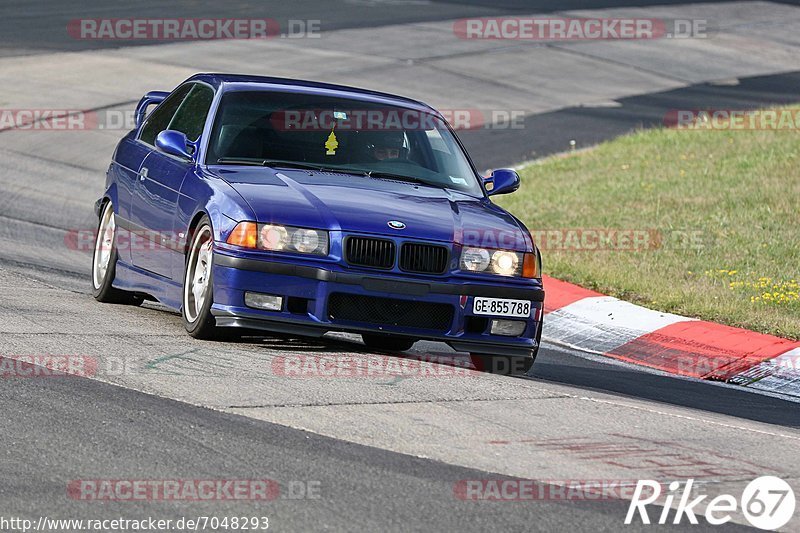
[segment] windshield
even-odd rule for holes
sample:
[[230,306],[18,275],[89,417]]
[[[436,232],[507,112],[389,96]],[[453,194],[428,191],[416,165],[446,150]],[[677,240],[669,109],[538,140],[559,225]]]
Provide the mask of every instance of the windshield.
[[208,144],[207,164],[264,164],[277,167],[321,168],[412,181],[433,186],[459,190],[475,195],[482,195],[477,176],[450,130],[441,119],[427,112],[395,106],[352,99],[305,94],[267,91],[231,91],[223,95]]

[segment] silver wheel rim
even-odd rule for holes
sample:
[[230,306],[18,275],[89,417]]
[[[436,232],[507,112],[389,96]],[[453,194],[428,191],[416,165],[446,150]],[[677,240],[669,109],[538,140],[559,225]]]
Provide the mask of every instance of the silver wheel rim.
[[93,285],[95,289],[100,289],[105,280],[110,262],[113,249],[115,230],[115,219],[112,205],[108,203],[103,212],[96,239],[93,262]]
[[186,273],[184,285],[184,300],[183,304],[185,317],[191,323],[195,322],[202,310],[206,300],[209,296],[212,259],[212,248],[213,242],[210,226],[203,226],[198,232],[197,236],[192,242]]

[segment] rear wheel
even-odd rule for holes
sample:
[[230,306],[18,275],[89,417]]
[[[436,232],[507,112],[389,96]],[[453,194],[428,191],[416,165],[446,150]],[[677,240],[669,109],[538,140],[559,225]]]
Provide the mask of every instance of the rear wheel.
[[380,351],[397,351],[397,352],[409,350],[416,341],[413,339],[382,334],[362,334],[362,338],[366,346],[372,349]]
[[113,206],[111,202],[107,202],[104,206],[100,218],[93,255],[92,268],[92,291],[95,299],[104,303],[113,303],[135,305],[139,305],[143,302],[143,298],[136,294],[112,287],[116,272],[116,267],[118,255],[116,245],[116,227]]
[[500,356],[485,354],[470,353],[470,357],[473,364],[478,370],[495,374],[504,375],[526,375],[531,368],[535,360],[535,356],[528,357],[524,356]]
[[210,339],[216,336],[217,330],[214,318],[211,313],[211,306],[213,302],[213,279],[212,270],[213,248],[213,234],[209,219],[204,216],[199,223],[190,244],[187,255],[183,289],[182,315],[185,328],[192,337],[203,339]]

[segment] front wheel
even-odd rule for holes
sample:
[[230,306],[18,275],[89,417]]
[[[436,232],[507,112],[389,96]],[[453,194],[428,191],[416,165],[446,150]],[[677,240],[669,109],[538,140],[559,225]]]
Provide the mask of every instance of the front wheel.
[[211,313],[211,308],[213,301],[213,279],[212,270],[213,248],[213,234],[209,219],[204,216],[199,223],[190,244],[187,255],[183,289],[182,316],[185,328],[191,336],[200,339],[210,339],[215,337],[217,330],[214,318]]
[[143,298],[136,294],[118,289],[113,287],[113,283],[116,273],[116,267],[118,255],[116,245],[116,230],[115,217],[112,203],[108,201],[104,206],[99,222],[92,262],[92,292],[95,300],[105,303],[113,303],[135,305],[139,305],[143,302]]
[[416,340],[403,337],[399,337],[382,334],[362,334],[362,339],[367,347],[375,350],[382,351],[402,352],[410,349]]
[[515,376],[527,374],[533,365],[535,357],[529,356],[499,356],[484,354],[470,353],[470,358],[473,364],[478,370],[495,374]]

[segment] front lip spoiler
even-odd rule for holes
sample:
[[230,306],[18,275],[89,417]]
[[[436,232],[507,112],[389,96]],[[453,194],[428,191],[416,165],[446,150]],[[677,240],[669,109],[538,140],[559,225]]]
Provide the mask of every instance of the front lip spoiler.
[[522,299],[543,303],[545,294],[543,289],[508,286],[503,286],[472,284],[455,284],[440,282],[429,282],[411,281],[389,276],[375,277],[359,274],[334,271],[322,268],[270,261],[250,259],[215,253],[213,257],[214,265],[231,268],[275,274],[294,276],[322,281],[361,286],[366,290],[412,296],[424,296],[431,293],[438,294],[460,295]]
[[412,334],[382,330],[377,328],[348,326],[330,323],[312,323],[284,318],[276,319],[267,318],[254,314],[217,309],[212,307],[211,312],[214,317],[217,326],[248,329],[311,337],[320,337],[330,331],[337,331],[355,333],[379,333],[402,337],[409,337],[419,340],[427,340],[446,343],[458,352],[481,353],[502,356],[510,356],[533,357],[538,350],[538,344],[535,339],[530,339],[533,344],[529,346],[504,344],[490,341],[471,340],[455,338],[440,335]]

